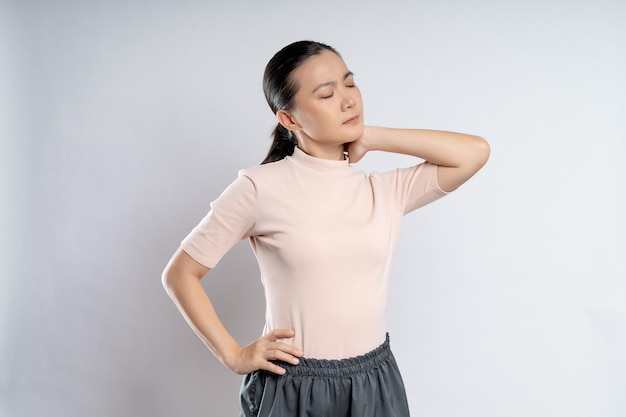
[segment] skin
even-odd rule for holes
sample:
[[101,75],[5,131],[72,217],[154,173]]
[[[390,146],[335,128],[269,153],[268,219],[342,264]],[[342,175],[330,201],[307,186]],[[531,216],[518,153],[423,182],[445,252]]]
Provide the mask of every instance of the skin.
[[[324,51],[318,55],[311,57],[297,68],[292,75],[299,88],[294,97],[294,106],[290,111],[278,110],[277,115],[278,122],[288,129],[294,132],[298,140],[298,146],[309,155],[327,159],[343,159],[344,144],[358,140],[364,134],[362,100],[360,91],[354,81],[354,77],[340,57],[330,51]],[[352,122],[346,123],[355,117]]]
[[[340,57],[330,51],[324,51],[304,62],[292,74],[299,88],[294,98],[294,108],[277,111],[278,122],[295,133],[300,148],[308,154],[320,158],[335,160],[344,160],[344,150],[348,153],[350,164],[359,161],[367,152],[376,150],[412,155],[438,165],[437,176],[439,186],[446,191],[453,191],[470,178],[485,164],[489,156],[490,147],[482,137],[460,133],[421,129],[398,129],[374,126],[365,126],[363,122],[363,105],[360,92],[354,81],[354,77]],[[200,282],[210,269],[200,264],[179,248],[174,254],[163,272],[162,281],[166,290],[188,323],[205,344],[222,363],[237,374],[245,374],[261,369],[284,375],[285,369],[270,362],[277,359],[295,365],[303,354],[301,348],[280,342],[281,339],[293,337],[293,329],[277,329],[265,335],[247,346],[240,346],[223,326]]]
[[294,336],[294,331],[287,329],[277,329],[265,335],[247,346],[241,347],[228,332],[217,315],[209,298],[200,283],[201,278],[211,270],[200,264],[179,248],[173,256],[163,272],[162,279],[163,285],[189,325],[211,351],[221,362],[235,373],[243,375],[259,369],[264,369],[282,375],[286,370],[268,361],[274,359],[294,364],[298,364],[298,357],[303,355],[302,349],[278,341],[287,338]]
[[[454,132],[420,129],[398,129],[382,127],[363,126],[363,105],[360,92],[351,75],[346,77],[350,72],[343,60],[331,51],[324,51],[318,55],[311,57],[292,73],[300,88],[294,98],[295,104],[293,109],[277,111],[278,122],[295,133],[300,148],[311,156],[328,159],[343,159],[344,149],[348,152],[350,163],[358,162],[368,151],[376,150],[412,155],[438,165],[438,183],[444,191],[453,191],[470,178],[486,163],[490,152],[489,145],[482,137]],[[347,125],[343,122],[354,116],[358,116],[355,123]]]

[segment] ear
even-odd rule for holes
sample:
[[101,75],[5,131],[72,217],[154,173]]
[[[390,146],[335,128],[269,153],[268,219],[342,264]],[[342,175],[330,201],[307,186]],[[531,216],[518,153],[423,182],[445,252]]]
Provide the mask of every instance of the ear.
[[284,110],[279,110],[276,114],[279,123],[284,127],[289,130],[294,132],[302,128],[296,121],[291,114]]

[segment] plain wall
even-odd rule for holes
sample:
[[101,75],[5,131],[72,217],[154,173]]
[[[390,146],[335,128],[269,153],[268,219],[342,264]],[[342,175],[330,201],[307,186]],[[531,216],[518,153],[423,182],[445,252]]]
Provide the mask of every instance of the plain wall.
[[[489,164],[459,191],[405,217],[393,267],[388,319],[392,345],[404,377],[413,415],[427,417],[626,416],[626,294],[625,243],[626,5],[623,1],[435,1],[287,2],[162,0],[158,1],[4,1],[0,3],[1,272],[0,281],[0,416],[236,416],[240,378],[223,367],[190,330],[161,286],[160,273],[179,243],[242,168],[258,164],[266,154],[275,120],[264,100],[261,87],[262,70],[273,53],[293,40],[314,39],[334,45],[342,54],[363,92],[366,124],[459,131],[484,136],[493,147]],[[258,267],[247,242],[241,242],[202,280],[226,326],[242,344],[252,342],[262,331],[264,308]],[[414,158],[377,152],[366,155],[356,168],[381,171],[415,163]]]

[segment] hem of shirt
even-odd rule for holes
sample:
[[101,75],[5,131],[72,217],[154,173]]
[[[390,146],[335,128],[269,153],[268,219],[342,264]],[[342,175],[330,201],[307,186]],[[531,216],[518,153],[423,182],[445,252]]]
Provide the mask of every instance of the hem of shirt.
[[198,251],[194,250],[192,246],[186,245],[184,241],[180,244],[180,247],[183,251],[194,260],[200,264],[212,270],[217,264],[213,259],[213,261],[206,257],[201,255]]
[[430,163],[436,167],[435,183],[438,192],[442,194],[444,196],[449,194],[453,192],[454,190],[449,191],[443,190],[439,184],[438,179],[437,170],[438,172],[439,165]]

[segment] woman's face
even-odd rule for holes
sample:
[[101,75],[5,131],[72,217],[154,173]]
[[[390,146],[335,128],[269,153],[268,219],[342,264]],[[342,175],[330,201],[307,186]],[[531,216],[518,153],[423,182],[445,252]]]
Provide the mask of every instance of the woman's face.
[[299,88],[294,97],[294,107],[289,113],[297,125],[294,129],[300,141],[315,142],[314,146],[339,145],[357,140],[363,133],[363,107],[360,91],[355,84],[353,76],[342,59],[331,51],[326,50],[310,58],[297,68],[292,74]]

